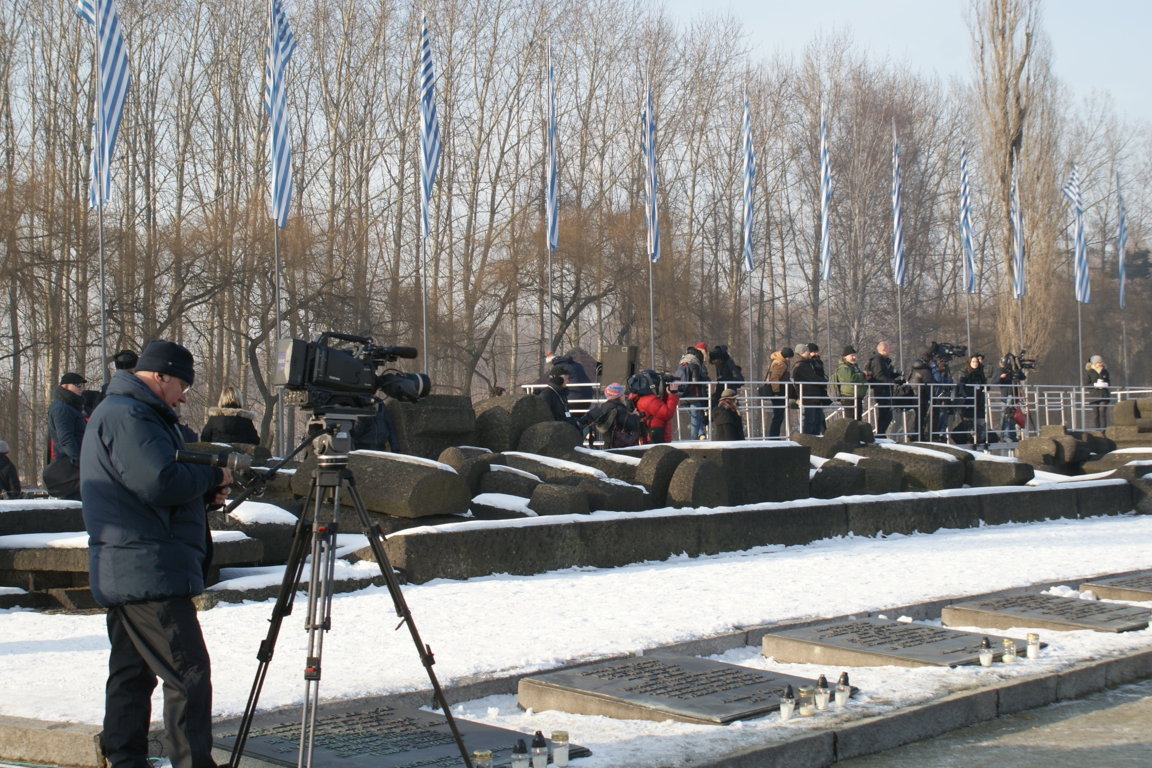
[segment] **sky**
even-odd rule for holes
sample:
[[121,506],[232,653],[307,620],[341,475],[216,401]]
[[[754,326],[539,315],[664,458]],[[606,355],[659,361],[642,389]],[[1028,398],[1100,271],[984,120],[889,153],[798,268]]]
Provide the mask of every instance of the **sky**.
[[[663,0],[665,8],[681,23],[710,12],[730,12],[741,20],[748,35],[747,43],[767,59],[778,53],[798,53],[820,33],[849,31],[858,47],[870,56],[910,64],[916,71],[966,79],[971,73],[970,39],[966,20],[970,0],[824,0],[806,3],[768,2],[764,0]],[[1054,71],[1078,99],[1097,92],[1110,91],[1119,117],[1139,121],[1152,121],[1152,101],[1148,97],[1145,53],[1148,35],[1152,32],[1152,4],[1142,0],[1097,0],[1091,3],[1073,0],[1048,0],[1043,3],[1042,24],[1051,41]]]
[[[683,556],[615,568],[569,568],[531,576],[498,575],[404,586],[405,599],[423,639],[436,652],[436,673],[446,689],[468,677],[521,675],[583,661],[630,654],[763,624],[848,615],[1038,583],[1059,582],[1049,593],[1072,598],[1084,578],[1152,567],[1147,543],[1152,537],[1152,516],[1127,515],[868,538],[849,536],[798,546],[772,546],[697,558]],[[696,762],[838,724],[896,711],[951,693],[1040,673],[1053,673],[1090,659],[1152,649],[1152,629],[1114,634],[1087,631],[1057,632],[1039,629],[1045,648],[1037,659],[983,668],[852,667],[850,680],[861,690],[844,710],[783,722],[774,714],[724,726],[645,722],[519,709],[514,694],[451,702],[458,717],[520,732],[568,730],[574,742],[592,748],[594,756],[571,763],[576,768],[664,764],[671,753]],[[103,615],[52,614],[12,609],[0,611],[0,715],[88,723],[100,721],[108,648]],[[387,589],[374,587],[334,597],[331,630],[324,639],[324,676],[318,688],[324,700],[428,689],[424,670],[407,631],[394,631],[395,615]],[[272,601],[220,605],[199,614],[213,662],[215,716],[235,716],[243,710],[256,668],[255,653],[267,630]],[[260,701],[262,708],[300,704],[305,690],[301,674],[307,647],[301,596],[286,618]],[[834,681],[843,669],[774,661],[761,655],[757,646],[743,646],[714,657],[718,661],[813,679],[822,673]],[[84,546],[84,535],[59,534],[61,545]],[[1032,627],[981,632],[1023,638]],[[522,525],[525,520],[461,523],[493,527]],[[531,521],[545,526],[569,522],[564,515]],[[226,569],[225,578],[250,578],[249,569]],[[373,563],[356,563],[347,569],[378,573]],[[265,583],[280,583],[278,574],[264,573]],[[0,502],[0,514],[11,505],[29,502]]]

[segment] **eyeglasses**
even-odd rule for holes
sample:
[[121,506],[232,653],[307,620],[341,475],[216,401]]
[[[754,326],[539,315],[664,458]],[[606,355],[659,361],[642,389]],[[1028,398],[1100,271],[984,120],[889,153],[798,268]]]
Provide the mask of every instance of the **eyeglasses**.
[[193,385],[184,383],[181,379],[167,374],[159,374],[158,372],[157,377],[166,381],[176,381],[181,387],[182,394],[187,394]]

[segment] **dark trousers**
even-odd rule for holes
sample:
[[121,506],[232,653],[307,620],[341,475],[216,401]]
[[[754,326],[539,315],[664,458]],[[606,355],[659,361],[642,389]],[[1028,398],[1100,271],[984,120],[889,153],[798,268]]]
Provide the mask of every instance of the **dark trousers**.
[[211,754],[212,742],[210,661],[192,601],[185,597],[119,606],[108,610],[107,629],[111,646],[101,747],[112,768],[148,768],[148,734],[151,711],[151,695],[159,677],[164,683],[164,719],[170,759],[174,768],[215,768]]
[[781,435],[782,430],[786,415],[787,407],[787,403],[785,398],[781,396],[778,398],[774,397],[771,405],[772,415],[768,435],[770,437],[777,437]]
[[893,419],[893,410],[891,406],[891,387],[881,386],[874,386],[871,395],[877,418],[875,435],[879,437],[885,435]]

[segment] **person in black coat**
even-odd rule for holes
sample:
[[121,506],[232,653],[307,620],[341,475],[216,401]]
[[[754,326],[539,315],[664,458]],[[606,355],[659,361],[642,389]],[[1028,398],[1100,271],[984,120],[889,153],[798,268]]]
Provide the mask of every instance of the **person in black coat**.
[[1085,401],[1093,428],[1102,429],[1107,428],[1107,410],[1111,403],[1111,399],[1109,390],[1111,382],[1109,370],[1105,367],[1103,357],[1094,354],[1086,366],[1084,379],[1085,393]]
[[959,407],[962,426],[967,422],[971,423],[971,430],[960,429],[953,433],[958,436],[957,442],[967,442],[986,443],[986,437],[987,377],[982,361],[982,356],[972,355],[969,359],[968,364],[958,378]]
[[45,488],[51,496],[64,499],[80,500],[79,467],[82,444],[87,422],[84,410],[83,385],[87,383],[85,377],[73,372],[68,372],[61,377],[60,384],[55,391],[48,411],[49,461],[42,476]]
[[801,430],[803,434],[819,435],[823,433],[825,426],[825,408],[830,402],[827,391],[827,378],[820,355],[820,347],[813,342],[799,347],[800,360],[793,365],[792,380],[796,385],[793,391],[802,409],[801,422]]
[[184,447],[175,410],[195,378],[193,357],[186,348],[168,341],[154,341],[143,351],[135,373],[116,371],[86,430],[80,470],[84,522],[89,538],[89,581],[93,598],[107,609],[106,622],[110,648],[101,749],[111,768],[147,767],[151,698],[159,677],[164,683],[164,717],[169,754],[174,768],[208,768],[213,765],[211,665],[192,598],[203,592],[212,552],[205,504],[222,504],[233,475],[228,469],[176,461],[176,452]]
[[17,470],[8,455],[10,449],[6,441],[0,440],[0,498],[9,499],[18,499],[22,497],[22,489]]
[[914,386],[914,390],[917,403],[917,440],[922,441],[930,441],[932,434],[932,426],[930,418],[932,389],[936,379],[933,371],[935,352],[935,344],[926,348],[919,359],[913,361],[911,371],[907,379],[907,383]]
[[200,440],[204,442],[251,444],[260,444],[260,438],[254,424],[255,413],[243,409],[243,395],[236,387],[228,386],[223,389],[217,406],[208,410],[209,417],[200,435]]
[[884,437],[893,419],[892,399],[894,387],[900,377],[894,368],[890,353],[890,343],[882,340],[876,346],[876,354],[869,359],[863,371],[867,380],[872,384],[869,393],[877,412],[876,437]]
[[571,414],[568,402],[569,394],[568,386],[569,374],[567,369],[562,366],[554,366],[549,372],[547,386],[537,391],[547,404],[554,420],[567,422],[578,427],[578,421]]
[[711,439],[715,441],[739,441],[745,439],[745,433],[743,419],[736,406],[737,392],[731,389],[724,389],[721,393],[717,407],[711,411]]
[[715,345],[709,353],[709,363],[714,367],[715,373],[714,379],[716,386],[712,391],[711,405],[714,409],[718,405],[721,392],[725,389],[739,389],[743,384],[743,374],[741,368],[735,362],[729,353],[727,345]]

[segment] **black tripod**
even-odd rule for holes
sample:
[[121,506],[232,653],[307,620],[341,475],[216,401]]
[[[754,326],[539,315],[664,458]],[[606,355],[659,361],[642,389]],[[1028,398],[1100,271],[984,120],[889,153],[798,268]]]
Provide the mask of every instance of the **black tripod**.
[[432,666],[435,662],[431,650],[421,639],[383,545],[385,536],[380,526],[371,522],[348,466],[348,453],[351,448],[351,429],[363,412],[350,411],[317,414],[309,424],[309,434],[288,458],[312,444],[318,461],[301,514],[296,526],[283,579],[273,610],[268,632],[257,653],[259,663],[249,698],[236,735],[229,763],[232,768],[238,768],[283,620],[291,612],[294,595],[299,587],[307,549],[312,563],[307,590],[307,612],[308,652],[304,673],[306,687],[301,724],[298,768],[311,768],[321,674],[324,633],[330,629],[336,555],[336,538],[340,521],[342,492],[346,491],[356,510],[360,525],[383,575],[401,624],[406,624],[431,683],[436,701],[440,706],[466,767],[473,768],[470,758]]

